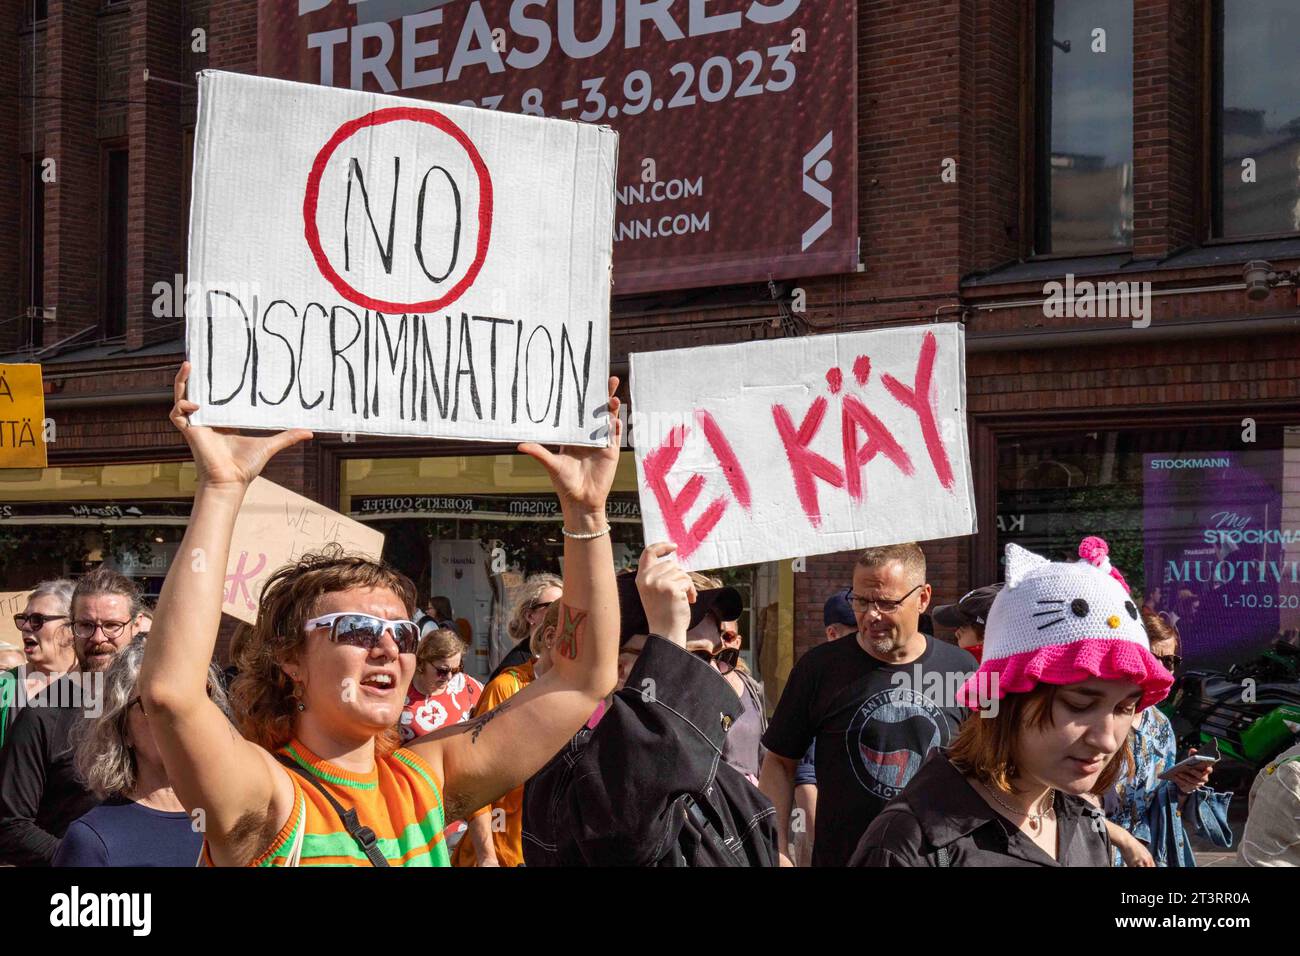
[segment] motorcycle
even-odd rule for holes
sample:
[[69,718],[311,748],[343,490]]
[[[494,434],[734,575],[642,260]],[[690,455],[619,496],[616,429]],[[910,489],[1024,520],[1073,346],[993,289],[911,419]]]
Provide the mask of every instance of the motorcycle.
[[1257,659],[1231,666],[1226,673],[1189,671],[1176,680],[1172,693],[1160,707],[1171,720],[1181,754],[1192,746],[1203,752],[1217,745],[1222,758],[1215,775],[1223,789],[1238,789],[1227,785],[1231,780],[1248,787],[1257,772],[1280,752],[1300,742],[1300,647],[1279,639]]

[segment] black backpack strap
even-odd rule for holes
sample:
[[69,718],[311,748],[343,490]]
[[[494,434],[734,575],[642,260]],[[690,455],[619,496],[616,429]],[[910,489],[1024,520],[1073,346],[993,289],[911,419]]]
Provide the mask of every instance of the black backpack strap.
[[290,770],[308,781],[323,795],[340,818],[346,830],[358,845],[374,867],[386,867],[390,865],[378,847],[376,834],[367,826],[360,824],[355,808],[344,808],[312,774],[290,758],[282,754],[276,754],[277,759]]

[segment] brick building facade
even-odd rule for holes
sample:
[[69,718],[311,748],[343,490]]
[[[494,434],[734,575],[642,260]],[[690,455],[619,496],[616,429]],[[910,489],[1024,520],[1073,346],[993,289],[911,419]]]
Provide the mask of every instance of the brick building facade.
[[[1256,301],[1245,296],[1244,264],[1262,258],[1279,271],[1300,265],[1300,233],[1235,242],[1212,237],[1207,196],[1215,171],[1212,147],[1213,4],[1132,0],[1131,242],[1105,255],[1035,256],[1035,167],[1037,17],[1050,5],[1006,0],[863,0],[858,5],[859,214],[862,271],[786,282],[778,304],[764,285],[615,299],[610,349],[616,370],[636,351],[957,319],[966,323],[968,411],[980,530],[974,537],[926,543],[937,600],[950,600],[998,576],[999,524],[1014,532],[1027,520],[1003,507],[1017,442],[1074,434],[1215,431],[1214,447],[1250,419],[1265,430],[1299,424],[1300,330],[1295,289],[1284,284]],[[166,420],[171,380],[182,349],[179,315],[155,316],[153,285],[183,271],[194,69],[257,71],[257,3],[252,0],[49,0],[45,17],[34,23],[8,3],[0,27],[2,87],[21,91],[8,102],[17,122],[0,125],[0,316],[0,352],[37,358],[45,366],[48,412],[59,429],[50,453],[51,467],[184,460],[186,448]],[[277,457],[266,476],[338,508],[341,462],[360,456],[468,454],[464,445],[374,440],[345,444],[331,435]],[[1044,285],[1072,273],[1082,280],[1151,283],[1151,324],[1137,329],[1126,319],[1050,317],[1043,305]],[[128,151],[123,327],[107,336],[105,167],[110,149]],[[850,579],[853,554],[813,557],[793,580],[793,655],[819,638],[821,602]],[[39,291],[33,292],[33,256],[24,241],[36,188],[44,200]],[[807,292],[807,311],[792,315],[785,306],[795,285]],[[1296,454],[1284,452],[1289,492],[1300,492]],[[46,158],[58,172],[52,182],[32,186]],[[509,451],[475,446],[473,454]]]

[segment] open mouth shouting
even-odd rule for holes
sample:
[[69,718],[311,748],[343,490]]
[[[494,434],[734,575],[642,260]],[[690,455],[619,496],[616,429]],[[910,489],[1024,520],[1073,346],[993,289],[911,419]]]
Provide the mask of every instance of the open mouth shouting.
[[375,670],[363,676],[360,685],[365,692],[373,696],[383,698],[388,697],[396,692],[399,682],[398,676],[390,671]]

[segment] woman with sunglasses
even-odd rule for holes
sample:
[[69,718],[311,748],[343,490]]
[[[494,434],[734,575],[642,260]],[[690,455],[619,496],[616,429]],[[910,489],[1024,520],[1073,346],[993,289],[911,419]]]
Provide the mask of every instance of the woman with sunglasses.
[[[1207,763],[1172,771],[1166,779],[1161,776],[1178,762],[1175,734],[1168,718],[1153,706],[1144,711],[1133,727],[1130,741],[1133,757],[1131,772],[1123,775],[1103,799],[1116,865],[1135,867],[1165,866],[1180,867],[1197,865],[1186,830],[1187,820],[1203,838],[1223,848],[1231,845],[1232,835],[1226,819],[1231,794],[1212,791],[1207,786],[1214,765]],[[1153,655],[1172,674],[1181,667],[1179,633],[1166,616],[1143,607],[1141,615]],[[1197,753],[1193,747],[1187,756]]]
[[22,638],[25,663],[16,668],[0,672],[0,747],[4,747],[10,727],[24,703],[45,689],[48,684],[77,666],[72,634],[68,625],[71,599],[76,583],[65,578],[40,582],[32,591],[22,612],[14,615],[14,623]]
[[186,362],[176,377],[172,419],[194,454],[197,477],[192,513],[180,552],[163,585],[140,677],[140,693],[170,779],[183,806],[205,811],[205,860],[216,865],[320,865],[429,866],[449,863],[443,833],[446,820],[462,819],[528,779],[571,738],[616,680],[618,607],[605,505],[617,466],[620,427],[610,379],[610,444],[600,448],[562,448],[555,453],[531,442],[518,447],[548,470],[563,513],[565,595],[554,667],[513,699],[482,717],[442,729],[397,749],[399,717],[416,663],[415,587],[408,578],[383,564],[329,550],[274,572],[263,588],[253,632],[241,645],[240,673],[231,691],[238,735],[203,691],[217,635],[232,533],[246,489],[275,453],[312,436],[302,428],[254,437],[192,424],[189,417],[199,407],[184,397],[191,366]]
[[514,646],[506,647],[488,680],[494,679],[507,668],[526,663],[534,657],[531,645],[533,639],[548,608],[562,597],[562,579],[550,572],[541,572],[529,576],[519,589],[507,626],[507,636]]
[[458,632],[448,628],[437,628],[421,638],[416,654],[416,666],[403,710],[399,730],[404,744],[441,728],[468,720],[483,691],[483,685],[463,670],[462,662],[466,645]]
[[[138,678],[146,641],[138,636],[116,655],[105,674],[99,715],[80,721],[72,736],[76,769],[94,795],[105,802],[71,822],[52,859],[52,866],[81,867],[118,866],[193,866],[202,846],[202,831],[174,793],[153,735],[149,715],[138,694]],[[229,709],[217,668],[208,667],[207,696],[225,715]]]

